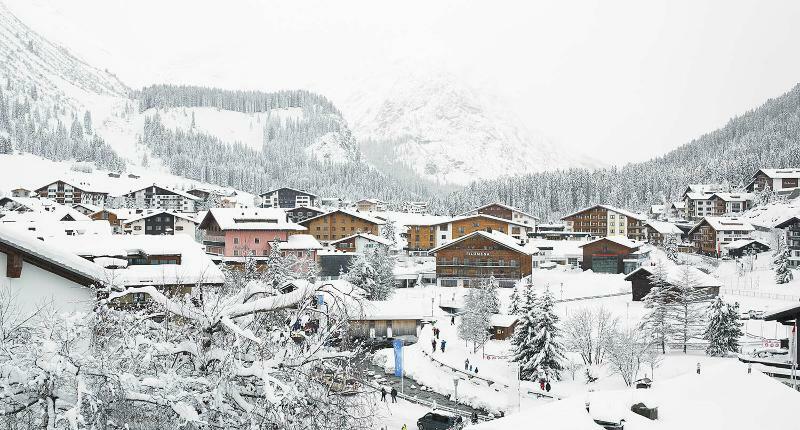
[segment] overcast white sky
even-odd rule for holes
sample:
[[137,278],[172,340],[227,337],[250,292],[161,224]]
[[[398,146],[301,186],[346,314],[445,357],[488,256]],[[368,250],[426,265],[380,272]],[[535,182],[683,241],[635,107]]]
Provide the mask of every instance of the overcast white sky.
[[111,70],[132,88],[159,82],[202,84],[231,88],[272,89],[310,87],[337,99],[346,98],[363,79],[378,79],[402,72],[403,68],[445,69],[470,85],[498,95],[530,128],[542,131],[556,141],[611,163],[652,158],[724,124],[728,119],[785,92],[800,81],[800,1],[649,1],[635,0],[483,2],[445,1],[338,1],[72,0],[5,0],[9,7],[33,29],[65,46],[95,66]]

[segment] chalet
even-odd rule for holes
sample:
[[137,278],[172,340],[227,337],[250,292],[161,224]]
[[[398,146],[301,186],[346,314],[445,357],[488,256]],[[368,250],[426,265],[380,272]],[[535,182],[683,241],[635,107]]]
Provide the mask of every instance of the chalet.
[[380,226],[384,225],[384,221],[356,211],[340,209],[304,220],[300,224],[308,229],[309,234],[311,234],[319,241],[324,243],[348,237],[358,233],[368,233],[377,236],[380,234]]
[[87,203],[99,206],[104,206],[108,197],[108,193],[91,189],[89,184],[85,184],[81,183],[78,185],[61,180],[50,183],[36,189],[35,191],[38,196],[48,198],[62,204],[70,205],[80,203]]
[[450,217],[426,215],[417,215],[419,216],[407,217],[404,221],[405,231],[401,231],[400,236],[406,240],[405,250],[412,256],[426,256],[428,251],[443,243],[448,236],[447,231]]
[[584,270],[592,270],[598,273],[629,273],[639,266],[644,255],[642,251],[640,251],[641,243],[623,237],[615,236],[600,238],[580,245],[583,255],[581,267]]
[[331,241],[329,244],[339,250],[346,252],[353,252],[362,253],[371,252],[378,248],[383,247],[387,249],[392,245],[391,241],[385,238],[367,233],[358,233],[335,241]]
[[650,208],[649,214],[652,219],[659,219],[663,218],[666,214],[667,206],[663,204],[659,204],[655,205],[651,205]]
[[505,218],[499,218],[491,215],[483,214],[477,214],[473,215],[464,215],[452,218],[444,225],[440,224],[438,227],[437,240],[437,246],[445,244],[451,241],[472,233],[476,231],[485,231],[489,232],[496,231],[503,233],[518,241],[527,242],[529,234],[534,232],[536,225],[525,224]]
[[402,206],[402,211],[407,213],[422,214],[427,212],[428,206],[428,202],[424,201],[405,201]]
[[299,190],[292,188],[285,187],[266,192],[259,195],[261,199],[263,207],[281,208],[286,209],[301,207],[312,207],[317,206],[318,197],[314,194],[303,190]]
[[646,216],[608,205],[597,205],[577,211],[562,218],[565,223],[567,231],[589,233],[595,237],[627,237],[628,239],[642,241],[646,238],[645,226]]
[[30,197],[33,193],[32,191],[26,188],[20,187],[12,190],[11,191],[11,196],[14,197],[21,197],[25,198]]
[[376,199],[363,199],[356,202],[356,209],[360,212],[382,212],[386,210],[386,202]]
[[770,249],[769,245],[761,241],[754,239],[740,239],[723,245],[723,253],[732,257],[739,258],[748,255],[753,255],[764,252],[769,251]]
[[116,196],[115,199],[123,206],[144,209],[173,211],[176,212],[196,212],[196,204],[200,199],[197,197],[179,190],[171,189],[153,184],[146,187]]
[[789,262],[789,266],[794,267],[800,267],[800,217],[794,216],[776,225],[774,228],[783,229],[785,232],[786,245],[790,251]]
[[150,211],[128,219],[122,225],[123,231],[130,234],[139,235],[143,234],[148,235],[164,235],[185,234],[194,239],[196,232],[196,228],[199,223],[195,218],[182,213],[166,211]]
[[16,197],[0,197],[0,212],[49,212],[63,206],[54,201],[46,198]]
[[288,221],[284,210],[271,208],[212,208],[205,215],[198,227],[203,234],[203,243],[206,247],[207,253],[227,258],[245,257],[249,256],[258,257],[269,256],[272,241],[285,242],[293,234],[306,232],[306,228],[300,225]]
[[545,267],[551,263],[563,266],[580,267],[583,261],[583,252],[580,246],[589,241],[569,240],[532,239],[529,244],[535,247],[539,251],[533,257],[533,268],[540,268]]
[[496,340],[505,340],[511,337],[519,321],[519,317],[515,315],[495,314],[490,315],[490,338]]
[[680,242],[683,234],[683,231],[675,225],[675,224],[663,221],[651,221],[646,222],[647,239],[649,243],[657,245],[663,244],[666,239],[670,238],[674,239],[676,243]]
[[668,219],[682,219],[686,218],[686,205],[684,201],[675,201],[670,203],[666,210],[666,214]]
[[[113,230],[114,233],[119,234],[125,233],[122,225],[125,220],[139,215],[135,214],[135,210],[125,209],[114,209],[104,208],[88,216],[94,220],[101,220],[108,221]],[[144,211],[140,211],[142,214]]]
[[439,286],[455,287],[459,286],[472,287],[477,286],[493,275],[499,282],[501,286],[512,286],[522,278],[531,274],[532,268],[532,255],[539,251],[535,247],[526,245],[520,241],[506,234],[496,231],[477,230],[431,250],[430,253],[435,255],[437,280]]
[[800,168],[787,168],[785,169],[760,169],[754,174],[751,182],[747,185],[746,189],[751,192],[757,192],[769,189],[775,192],[798,187],[798,182],[800,179]]
[[285,210],[288,220],[292,222],[299,223],[304,220],[324,214],[325,212],[324,210],[311,206],[305,207],[297,207]]
[[90,216],[95,213],[101,210],[102,208],[98,206],[87,203],[72,204],[72,208],[85,215]]
[[719,216],[727,214],[734,215],[743,212],[752,208],[755,197],[755,195],[751,193],[738,193],[720,192],[714,194],[713,202],[715,207],[714,216]]
[[299,259],[305,259],[309,261],[316,261],[318,252],[324,248],[311,234],[294,233],[296,234],[289,235],[286,241],[282,241],[278,243],[278,247],[283,256],[293,255]]
[[[703,272],[695,267],[686,265],[681,266],[672,264],[664,267],[667,285],[676,286],[690,285],[696,288],[705,290],[709,299],[718,296],[722,284],[718,279]],[[653,286],[652,282],[650,278],[654,270],[654,266],[643,266],[628,274],[625,278],[626,281],[630,281],[632,285],[632,301],[641,301],[651,290]]]
[[418,337],[423,321],[427,319],[418,309],[422,306],[410,306],[404,302],[400,303],[391,301],[365,301],[361,304],[353,306],[354,310],[348,314],[350,335],[357,338],[376,339],[383,338],[388,339],[404,337],[414,341]]
[[477,214],[487,215],[512,221],[519,224],[530,226],[534,231],[539,218],[516,208],[498,202],[494,202],[468,211],[459,215],[460,216],[479,215]]
[[705,217],[690,230],[688,234],[689,239],[694,245],[696,252],[708,255],[718,256],[722,253],[724,245],[740,239],[750,239],[750,235],[754,231],[754,227],[748,222],[739,218],[715,217]]

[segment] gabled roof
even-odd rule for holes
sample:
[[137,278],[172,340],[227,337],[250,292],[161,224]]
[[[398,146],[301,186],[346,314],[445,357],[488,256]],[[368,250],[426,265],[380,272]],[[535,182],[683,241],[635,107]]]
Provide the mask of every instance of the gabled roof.
[[800,217],[797,216],[793,216],[775,225],[774,229],[775,228],[784,229],[796,223],[800,223]]
[[330,244],[335,244],[341,242],[347,241],[355,237],[361,237],[367,240],[374,242],[379,243],[383,245],[389,246],[393,245],[391,241],[382,237],[367,233],[357,233],[335,241],[331,241]]
[[595,243],[601,241],[610,241],[633,250],[635,250],[641,247],[642,243],[620,236],[608,236],[592,240],[588,242],[584,243],[578,246],[582,248],[590,244]]
[[496,327],[502,327],[506,328],[510,327],[515,324],[519,320],[519,316],[515,315],[497,314],[492,314],[490,317],[490,322],[491,326]]
[[86,209],[87,209],[93,213],[95,213],[103,209],[99,206],[87,203],[77,203],[72,205],[73,208],[82,207]]
[[671,207],[675,208],[676,209],[685,209],[686,205],[687,204],[683,201],[676,201],[671,203]]
[[531,255],[539,251],[536,247],[521,245],[518,240],[506,234],[496,231],[488,232],[480,230],[460,237],[448,243],[432,249],[428,253],[432,253],[448,247],[467,239],[480,236],[486,238],[507,248],[514,251],[528,255]]
[[0,198],[0,205],[4,205],[10,202],[28,209],[34,211],[40,210],[45,211],[61,206],[61,205],[53,200],[47,198],[31,197],[14,197],[9,196]]
[[719,192],[713,194],[718,197],[724,201],[749,201],[754,199],[755,197],[753,193],[737,193]]
[[294,234],[289,236],[287,242],[278,242],[278,249],[283,250],[320,250],[324,248],[316,239],[313,235],[307,234]]
[[721,192],[730,188],[723,184],[688,184],[686,189],[684,193],[684,197],[687,193],[691,193],[710,194],[716,192]]
[[759,240],[753,239],[740,239],[723,245],[723,248],[730,249],[728,250],[740,249],[755,243],[755,244],[759,244],[769,250],[769,245]]
[[753,178],[757,176],[759,172],[763,173],[770,178],[775,179],[782,178],[800,178],[800,168],[787,168],[781,169],[769,168],[765,168],[757,171],[753,176]]
[[355,203],[359,204],[358,203],[366,202],[374,204],[384,204],[387,202],[378,199],[370,198],[366,198],[364,199],[359,200]]
[[304,225],[309,222],[332,214],[338,213],[342,213],[346,215],[352,216],[377,225],[382,225],[386,223],[384,221],[374,217],[369,216],[357,211],[353,211],[344,209],[336,209],[336,210],[315,216],[304,220],[299,223],[302,225]]
[[478,207],[457,215],[457,216],[461,216],[480,211],[480,210],[490,206],[499,206],[511,211],[520,213],[535,219],[539,220],[540,218],[530,214],[526,212],[511,206],[498,202],[492,202],[494,203],[489,203],[482,206]]
[[286,214],[284,210],[276,208],[212,208],[206,214],[200,224],[200,228],[205,228],[212,219],[216,221],[221,230],[271,230],[306,231],[306,227],[287,221]]
[[33,189],[37,191],[46,188],[50,185],[58,182],[62,182],[72,187],[80,190],[86,192],[102,194],[108,194],[108,191],[99,190],[95,188],[90,184],[75,185],[76,181],[70,181],[62,179],[56,179],[46,183],[42,186],[36,187]]
[[158,211],[143,213],[133,217],[124,220],[124,224],[128,224],[144,219],[163,214],[171,215],[175,217],[184,219],[192,222],[199,225],[199,221],[193,217],[188,216],[184,214],[176,212],[161,210],[163,211]]
[[317,207],[311,206],[297,206],[299,207],[287,208],[283,210],[287,212],[299,210],[308,210],[316,212],[320,214],[325,213],[325,210],[322,209]]
[[200,198],[183,191],[172,188],[155,183],[149,185],[143,186],[139,188],[128,191],[114,197],[120,197],[140,191],[144,190],[151,187],[157,187],[165,190],[188,199],[196,201],[200,200]]
[[675,224],[667,222],[661,221],[648,221],[646,224],[652,228],[658,233],[663,235],[666,234],[681,234],[683,233]]
[[467,215],[459,216],[451,218],[445,222],[439,224],[446,224],[454,222],[459,221],[465,220],[473,218],[485,218],[493,220],[500,222],[511,224],[523,227],[533,228],[533,226],[531,225],[507,219],[485,214],[476,214],[472,215]]
[[622,209],[609,205],[602,204],[598,204],[590,207],[585,208],[564,216],[561,219],[563,220],[569,217],[591,210],[597,208],[601,208],[614,212],[618,213],[627,217],[633,218],[639,220],[646,220],[647,218],[645,215],[634,213],[628,210]]
[[756,229],[749,222],[744,220],[744,219],[732,217],[705,217],[697,223],[688,233],[690,235],[700,226],[704,223],[707,223],[710,227],[716,231],[729,230],[737,230],[752,231]]
[[[673,285],[679,285],[682,281],[684,274],[684,269],[687,268],[692,279],[696,282],[698,287],[723,287],[720,280],[699,270],[696,267],[687,265],[665,264],[664,268],[666,273],[666,281]],[[645,274],[648,276],[652,274],[654,270],[654,266],[642,266],[632,272],[625,277],[625,280],[630,281],[636,274]]]
[[263,197],[263,196],[271,194],[277,191],[284,190],[291,190],[300,193],[315,197],[317,197],[317,195],[313,193],[307,191],[301,190],[295,188],[287,187],[281,187],[276,189],[275,189],[259,194],[259,197]]

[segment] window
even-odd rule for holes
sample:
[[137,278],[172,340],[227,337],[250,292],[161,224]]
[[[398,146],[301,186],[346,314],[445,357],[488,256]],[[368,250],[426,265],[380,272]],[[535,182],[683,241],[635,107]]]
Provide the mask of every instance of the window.
[[141,226],[137,225],[138,226],[134,226],[133,229],[134,230],[139,231],[141,230]]
[[152,230],[152,226],[151,225],[147,225],[146,228],[147,231],[151,231]]
[[266,256],[269,254],[269,251],[266,249],[263,250],[263,255]]
[[183,226],[176,226],[175,229],[177,231],[181,231],[183,230]]
[[254,237],[254,243],[256,244],[260,244],[260,238],[256,237],[255,239]]
[[233,243],[235,244],[239,244],[239,239],[238,237],[234,237],[233,239]]
[[239,256],[239,250],[234,250],[233,253],[234,256]]

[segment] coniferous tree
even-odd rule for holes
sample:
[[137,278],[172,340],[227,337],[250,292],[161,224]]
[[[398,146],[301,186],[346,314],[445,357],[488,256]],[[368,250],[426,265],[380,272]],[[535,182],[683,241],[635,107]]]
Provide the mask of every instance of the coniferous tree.
[[773,262],[774,278],[777,284],[784,284],[790,282],[793,278],[793,274],[789,266],[789,257],[791,253],[786,243],[785,236],[781,235],[779,242],[779,245],[775,252]]
[[499,284],[492,274],[488,280],[483,280],[481,288],[482,300],[490,313],[495,314],[500,313],[500,301],[498,288]]
[[652,268],[652,274],[648,277],[652,288],[643,299],[644,307],[647,311],[642,320],[640,326],[656,342],[663,353],[666,353],[666,343],[670,336],[672,329],[670,318],[669,308],[671,303],[670,294],[671,287],[667,280],[667,272],[663,262],[659,262]]
[[527,308],[516,328],[512,342],[514,349],[512,361],[519,363],[521,379],[531,380],[535,378],[558,379],[563,368],[564,359],[564,351],[558,326],[558,318],[553,309],[554,301],[551,292],[547,290],[540,295],[532,299],[532,303]]
[[374,278],[373,288],[370,292],[370,299],[375,300],[386,300],[390,298],[394,291],[395,287],[394,272],[394,259],[389,253],[387,247],[380,246],[373,251],[368,257],[367,262],[371,267]]
[[509,299],[509,303],[508,312],[511,315],[516,315],[520,313],[520,303],[521,297],[519,293],[519,287],[515,286],[513,289]]
[[702,334],[704,327],[702,323],[706,310],[707,293],[700,288],[697,280],[691,271],[691,266],[686,265],[680,267],[675,282],[670,290],[669,320],[671,325],[670,330],[675,341],[682,345],[682,350],[686,354],[688,342]]
[[489,337],[489,333],[491,326],[491,314],[486,307],[480,290],[474,288],[470,288],[464,303],[464,309],[460,323],[458,327],[458,334],[459,338],[468,342],[472,342],[474,353]]
[[91,115],[90,111],[87,110],[84,115],[83,122],[83,129],[86,134],[93,134],[92,121]]
[[723,356],[730,352],[737,352],[739,349],[739,340],[743,335],[742,324],[739,320],[739,306],[737,302],[733,305],[724,302],[721,298],[717,297],[712,303],[710,307],[710,320],[704,334],[704,339],[708,341],[708,345],[706,349],[707,354],[713,356]]

